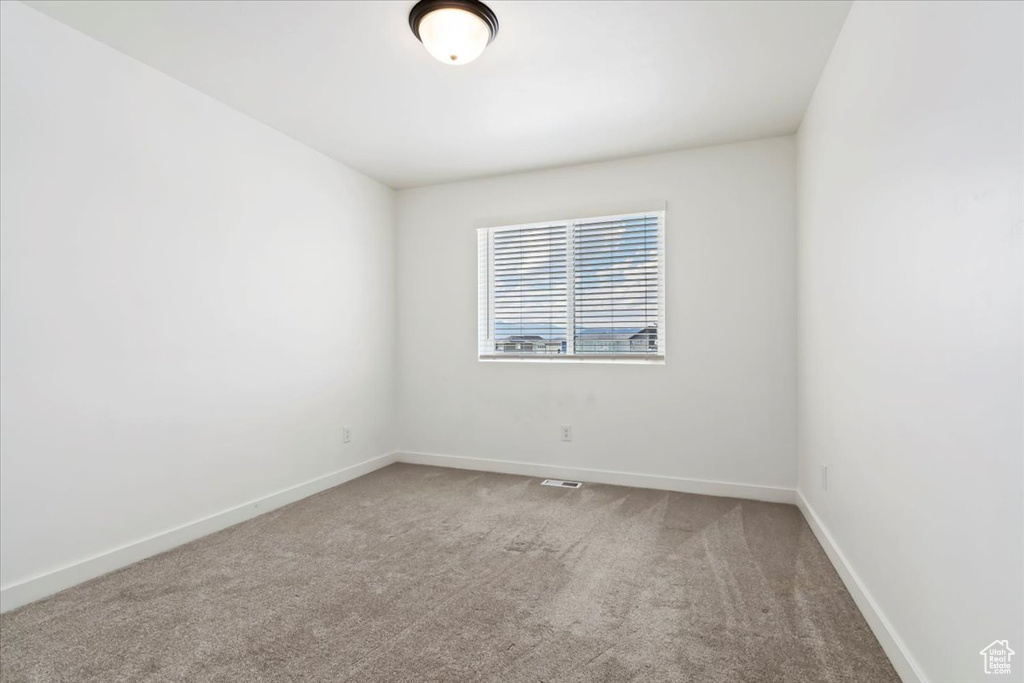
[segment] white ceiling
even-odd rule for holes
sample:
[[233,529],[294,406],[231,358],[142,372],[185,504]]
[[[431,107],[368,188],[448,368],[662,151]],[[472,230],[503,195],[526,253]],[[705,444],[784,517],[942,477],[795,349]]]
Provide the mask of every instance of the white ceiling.
[[413,0],[363,2],[271,1],[124,1],[62,0],[28,4],[391,186],[401,188],[470,177],[579,163],[795,132],[850,6],[848,1],[787,2],[489,1],[500,22],[499,36],[476,62],[454,68],[431,59],[409,30],[407,19]]

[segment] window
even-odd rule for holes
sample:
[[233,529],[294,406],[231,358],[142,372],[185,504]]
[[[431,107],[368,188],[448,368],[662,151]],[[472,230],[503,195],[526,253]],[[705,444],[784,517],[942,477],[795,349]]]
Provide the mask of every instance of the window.
[[478,231],[479,316],[479,354],[481,358],[524,357],[619,358],[630,357],[657,359],[664,358],[664,211],[482,229]]

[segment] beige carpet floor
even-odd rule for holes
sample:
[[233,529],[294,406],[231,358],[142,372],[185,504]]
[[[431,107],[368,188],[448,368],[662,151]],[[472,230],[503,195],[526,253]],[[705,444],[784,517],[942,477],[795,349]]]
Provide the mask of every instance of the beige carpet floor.
[[15,681],[457,681],[546,682],[692,681],[696,683],[898,681],[894,671],[802,517],[794,506],[598,485],[572,490],[542,487],[539,479],[408,465],[395,465],[7,614],[0,617],[0,680]]

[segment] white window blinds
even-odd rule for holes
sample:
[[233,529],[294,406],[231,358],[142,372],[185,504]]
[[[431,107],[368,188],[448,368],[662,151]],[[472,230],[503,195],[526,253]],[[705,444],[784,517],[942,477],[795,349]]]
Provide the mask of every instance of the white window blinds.
[[479,352],[481,357],[543,356],[548,357],[631,357],[662,358],[664,353],[664,212],[643,213],[487,229],[478,231],[479,287]]

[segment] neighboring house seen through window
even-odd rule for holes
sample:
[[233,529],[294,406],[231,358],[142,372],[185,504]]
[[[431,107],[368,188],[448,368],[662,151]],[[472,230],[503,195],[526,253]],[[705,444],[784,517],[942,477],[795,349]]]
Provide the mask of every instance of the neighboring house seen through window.
[[478,233],[479,309],[479,354],[481,358],[523,357],[636,358],[663,359],[665,346],[664,305],[664,211],[660,211],[481,229]]

